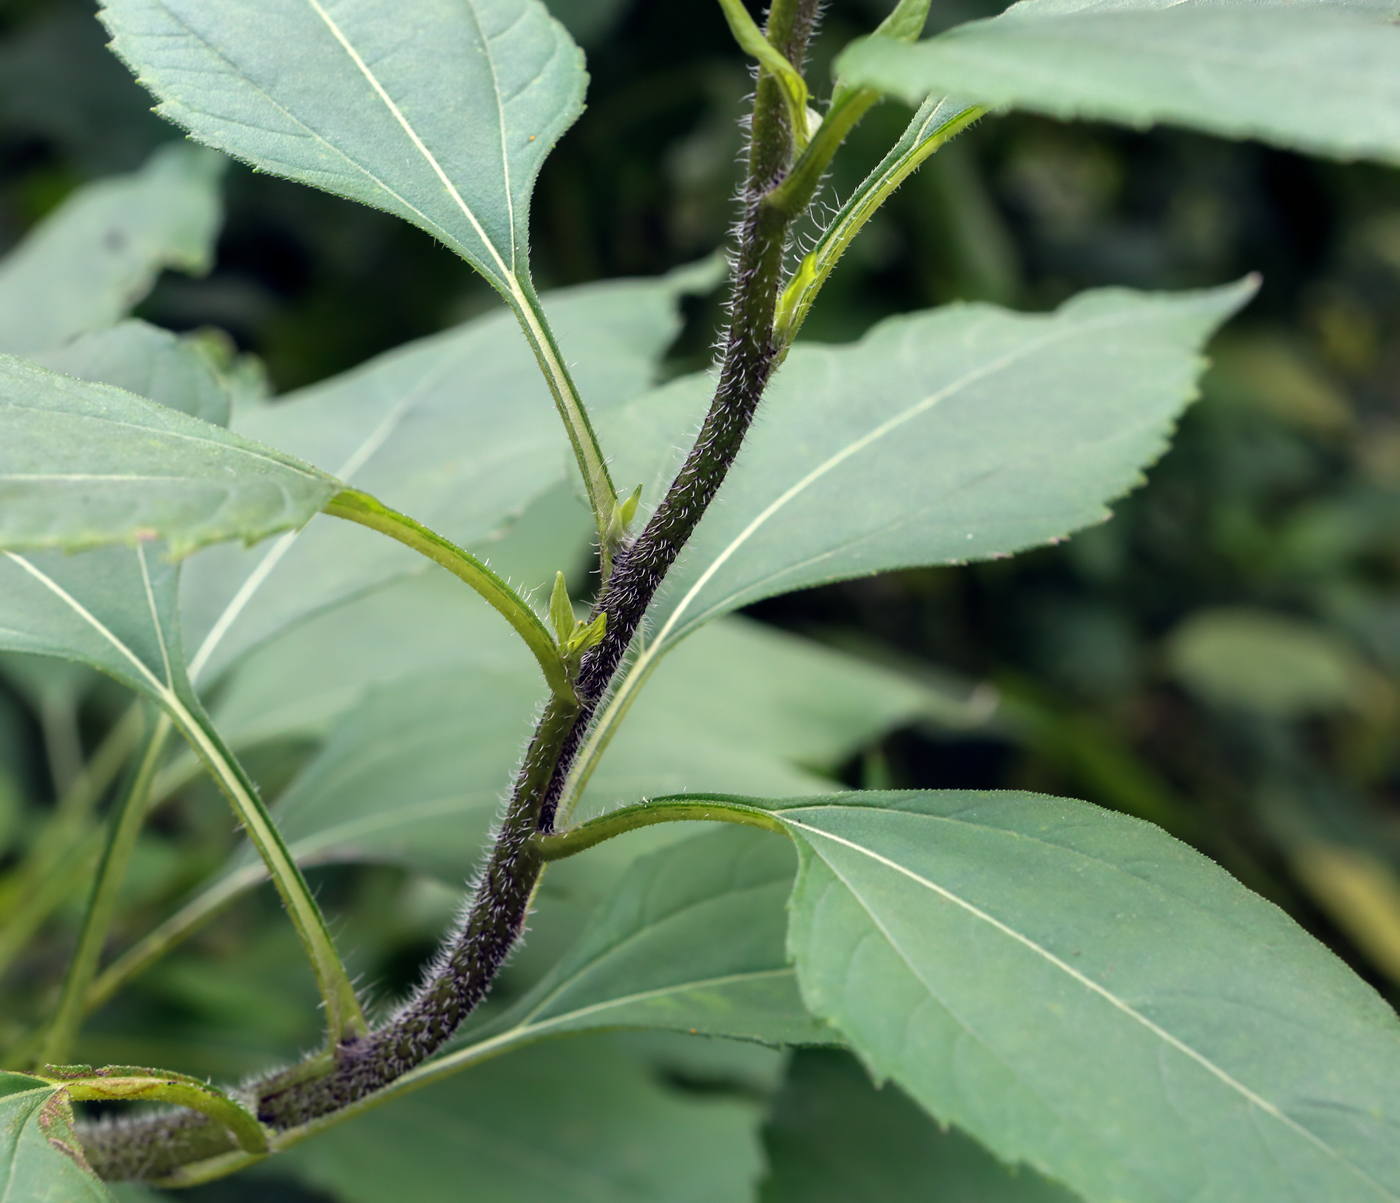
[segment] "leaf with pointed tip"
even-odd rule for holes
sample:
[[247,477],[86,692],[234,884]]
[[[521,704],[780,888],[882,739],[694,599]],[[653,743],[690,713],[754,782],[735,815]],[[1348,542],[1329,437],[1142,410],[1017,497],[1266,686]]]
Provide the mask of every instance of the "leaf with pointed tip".
[[[1108,517],[1107,503],[1140,482],[1142,470],[1162,453],[1174,418],[1195,393],[1201,347],[1212,331],[1252,296],[1254,281],[1224,288],[1175,294],[1144,294],[1109,288],[1079,295],[1051,314],[1025,316],[983,304],[956,305],[883,322],[853,346],[796,345],[766,394],[760,416],[714,505],[699,524],[652,615],[660,630],[632,672],[708,619],[774,594],[892,569],[999,557],[1054,539]],[[670,429],[684,428],[709,382],[691,378],[629,408],[654,446],[660,408],[671,407]]]
[[1050,0],[1023,0],[998,17],[967,23],[921,43],[905,44],[884,38],[867,38],[844,51],[836,66],[844,81],[889,92],[915,104],[932,94],[952,94],[979,104],[1027,109],[1060,117],[1114,121],[1141,128],[1161,121],[1229,137],[1253,137],[1278,145],[1345,159],[1368,158],[1400,164],[1400,29],[1388,21],[1400,5],[1215,3],[1210,0],[1121,0],[1088,4]]
[[205,543],[237,538],[250,542],[304,523],[341,488],[338,481],[292,458],[161,404],[108,385],[78,380],[8,355],[0,355],[0,549],[23,551],[61,548],[68,551],[162,539],[177,559]]
[[214,240],[222,220],[218,188],[225,162],[220,156],[184,145],[162,147],[140,172],[92,184],[77,192],[32,232],[0,265],[0,351],[35,352],[56,348],[77,335],[106,328],[120,319],[145,295],[163,268],[203,273],[211,265]]
[[0,1184],[0,1203],[112,1203],[112,1196],[88,1165],[73,1129],[72,1109],[65,1090],[43,1080],[16,1073],[0,1073]]
[[592,919],[576,944],[541,982],[505,1016],[473,1038],[516,1042],[593,1028],[655,1028],[779,1044],[835,1043],[834,1031],[812,1018],[803,1006],[785,950],[786,901],[797,864],[790,845],[768,833],[732,828],[689,838],[636,860]]
[[[235,431],[290,453],[371,494],[462,546],[490,556],[490,538],[536,499],[568,479],[568,457],[548,391],[509,314],[497,312],[397,349],[329,381],[292,394],[277,404],[234,415]],[[426,565],[420,555],[352,524],[320,518],[298,535],[249,551],[231,545],[198,555],[187,568],[184,597],[186,632],[195,678],[209,683],[243,654],[308,616]],[[595,413],[606,413],[648,389],[658,361],[679,331],[678,299],[708,282],[693,268],[655,279],[614,281],[548,294],[544,307]]]
[[938,1119],[968,1131],[1008,1163],[1026,1162],[1097,1203],[1182,1203],[1203,1198],[1268,1203],[1284,1198],[1369,1203],[1400,1196],[1400,1020],[1376,992],[1276,907],[1252,894],[1205,857],[1148,824],[1083,803],[1028,794],[949,792],[870,793],[751,804],[782,822],[799,846],[802,864],[791,902],[790,943],[807,1007],[839,1028],[874,1073],[894,1079]]
[[465,258],[507,295],[519,291],[528,277],[529,202],[536,175],[546,155],[582,110],[586,79],[581,52],[538,0],[402,0],[390,6],[331,0],[250,4],[245,0],[106,0],[100,14],[113,38],[112,47],[160,101],[158,111],[204,142],[266,171],[392,212],[430,233]]
[[348,1203],[400,1203],[410,1182],[415,1203],[459,1203],[466,1198],[530,1203],[747,1203],[762,1167],[757,1144],[758,1108],[750,1101],[679,1092],[666,1086],[603,1037],[518,1051],[366,1113],[279,1156],[278,1167]]

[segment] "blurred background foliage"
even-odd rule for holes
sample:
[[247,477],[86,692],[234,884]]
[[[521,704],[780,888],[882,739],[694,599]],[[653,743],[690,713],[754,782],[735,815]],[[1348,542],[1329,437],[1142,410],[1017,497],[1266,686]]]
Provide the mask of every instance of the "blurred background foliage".
[[[1172,449],[1107,524],[1011,561],[882,576],[764,602],[752,616],[973,694],[963,726],[901,729],[843,767],[848,785],[1031,789],[1083,798],[1163,824],[1290,912],[1395,1002],[1400,996],[1400,174],[1167,130],[1139,133],[1018,116],[986,121],[935,157],[873,221],[827,287],[803,337],[845,342],[887,314],[963,300],[1045,310],[1086,286],[1182,289],[1262,273],[1260,296],[1215,344],[1201,402],[1187,413]],[[533,209],[539,287],[663,271],[710,254],[732,222],[739,116],[751,80],[714,4],[701,0],[553,0],[590,55],[589,109],[545,165]],[[227,220],[212,273],[163,277],[139,314],[178,331],[214,327],[261,360],[275,392],[310,383],[492,307],[495,295],[462,263],[398,220],[237,167],[226,177]],[[86,0],[7,0],[0,8],[0,250],[8,248],[80,183],[138,167],[157,144],[177,136],[110,54]],[[104,1013],[81,1051],[92,1060],[170,1063],[231,1079],[315,1042],[318,1013],[295,939],[268,895],[238,906]],[[116,690],[75,674],[14,670],[0,693],[0,846],[18,848],[121,709]],[[362,972],[389,989],[410,979],[455,905],[449,887],[383,867],[320,870],[317,884]],[[225,855],[231,834],[220,802],[197,786],[144,836],[129,892],[129,922],[143,930]],[[904,1105],[870,1090],[837,1053],[797,1059],[764,1136],[773,1166],[859,1115]],[[907,114],[892,103],[872,112],[837,164],[827,195],[846,196],[901,128]],[[882,0],[834,0],[814,52],[811,79],[824,80],[835,49],[880,19]],[[81,890],[5,996],[39,998],[62,970]],[[722,312],[712,297],[694,303],[671,365],[677,372],[705,364]],[[697,1089],[739,1081],[755,1067],[667,1054],[670,1077]],[[200,1198],[309,1198],[302,1188],[265,1180],[204,1187]],[[265,785],[287,779],[307,749],[278,745],[253,767]],[[975,0],[934,0],[934,28],[990,12]],[[891,1139],[938,1140],[913,1109],[880,1127]],[[826,1198],[778,1178],[769,1199]],[[748,1092],[772,1092],[780,1079],[763,1067]],[[824,1081],[845,1101],[816,1106]]]

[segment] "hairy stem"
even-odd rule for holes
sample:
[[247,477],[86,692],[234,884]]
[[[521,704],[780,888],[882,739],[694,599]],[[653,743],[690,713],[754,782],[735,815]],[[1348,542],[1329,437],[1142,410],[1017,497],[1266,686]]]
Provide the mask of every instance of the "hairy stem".
[[[258,1097],[258,1117],[276,1131],[294,1128],[348,1107],[409,1073],[442,1047],[485,994],[521,932],[544,864],[537,837],[551,831],[560,792],[589,723],[625,654],[658,587],[713,499],[738,452],[778,358],[772,330],[790,224],[810,201],[811,191],[775,204],[771,196],[791,168],[795,142],[783,89],[769,71],[759,68],[730,313],[718,388],[698,438],[675,480],[635,543],[617,546],[593,615],[607,614],[606,636],[581,661],[574,698],[556,695],[547,703],[520,769],[505,817],[464,919],[425,981],[407,1004],[369,1034],[344,1041],[327,1054],[247,1088]],[[140,1120],[124,1126],[120,1137],[105,1129],[84,1140],[94,1167],[105,1176],[129,1176],[139,1163],[140,1177],[161,1178],[196,1160],[209,1159],[214,1171],[234,1149],[228,1135],[197,1117],[150,1121],[143,1137]],[[815,22],[819,0],[774,0],[765,32],[771,45],[799,69]]]

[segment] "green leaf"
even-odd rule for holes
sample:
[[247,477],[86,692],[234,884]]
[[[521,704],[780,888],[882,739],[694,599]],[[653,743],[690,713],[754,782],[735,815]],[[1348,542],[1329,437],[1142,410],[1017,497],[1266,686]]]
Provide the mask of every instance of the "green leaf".
[[1368,693],[1378,685],[1376,676],[1346,642],[1325,630],[1279,614],[1244,608],[1214,608],[1195,612],[1172,631],[1165,646],[1171,674],[1205,699],[1281,718],[1291,718],[1348,707],[1364,709]]
[[770,1170],[760,1195],[762,1203],[847,1203],[851,1199],[870,1198],[886,1203],[924,1203],[928,1200],[973,1201],[977,1203],[1072,1203],[1076,1196],[1028,1170],[1012,1171],[958,1131],[939,1128],[896,1087],[875,1089],[849,1053],[812,1049],[793,1054],[786,1083],[776,1100],[764,1135]]
[[756,1136],[758,1113],[753,1103],[730,1098],[684,1094],[662,1085],[605,1039],[563,1041],[514,1053],[375,1109],[278,1157],[278,1168],[294,1169],[301,1180],[348,1203],[400,1203],[410,1182],[415,1203],[461,1203],[463,1199],[504,1200],[518,1203],[745,1203],[762,1169]]
[[0,1198],[1,1203],[112,1203],[112,1196],[87,1164],[73,1129],[72,1110],[65,1091],[43,1080],[16,1073],[0,1073]]
[[812,773],[830,773],[865,745],[898,726],[924,718],[955,722],[965,715],[967,705],[907,677],[804,639],[744,620],[732,619],[711,625],[677,647],[655,669],[644,704],[634,707],[596,764],[579,807],[579,817],[597,815],[644,797],[694,790],[696,780],[728,780],[725,790],[773,793],[835,787]]
[[203,273],[211,265],[214,240],[222,220],[218,189],[225,162],[220,156],[177,144],[160,149],[140,172],[92,184],[76,192],[38,227],[0,265],[0,351],[35,352],[53,349],[78,335],[111,326],[145,295],[163,268]]
[[802,852],[789,942],[808,1007],[840,1028],[874,1073],[894,1079],[938,1119],[966,1130],[1008,1162],[1025,1161],[1095,1201],[1277,1200],[1282,1198],[1372,1201],[1400,1196],[1400,1019],[1374,991],[1276,907],[1250,893],[1205,857],[1148,824],[1077,802],[1026,794],[949,792],[870,794],[757,804],[787,827]]
[[120,543],[165,540],[170,555],[178,558],[207,543],[240,538],[249,542],[303,524],[341,488],[338,481],[288,456],[162,405],[111,386],[78,380],[10,356],[0,355],[0,547],[11,552],[60,548],[69,551]]
[[1400,29],[1381,18],[1393,15],[1395,5],[1264,4],[1122,0],[1082,5],[1071,0],[1024,0],[996,18],[968,23],[913,45],[873,37],[852,45],[838,59],[837,70],[846,83],[880,89],[916,104],[931,94],[951,94],[979,104],[1023,108],[1059,117],[1107,120],[1142,128],[1162,121],[1231,137],[1247,137],[1344,159],[1369,158],[1400,164]]
[[[235,431],[295,455],[413,517],[468,551],[490,552],[484,543],[532,502],[567,479],[567,459],[547,390],[506,314],[496,313],[388,353],[342,376],[290,395],[277,404],[234,415]],[[299,620],[425,565],[421,556],[348,523],[319,519],[300,534],[252,551],[231,547],[213,549],[192,561],[186,571],[185,618],[193,674],[211,682],[237,658]],[[704,283],[692,269],[653,280],[608,282],[549,295],[545,308],[596,412],[606,412],[642,394],[679,327],[678,298]]]
[[[763,401],[764,410],[720,494],[692,538],[654,613],[660,629],[648,650],[666,646],[711,617],[775,594],[890,569],[1000,557],[1054,539],[1110,516],[1105,504],[1140,483],[1142,470],[1162,453],[1175,416],[1194,395],[1202,343],[1254,292],[1253,280],[1222,289],[1176,294],[1143,294],[1108,288],[1079,295],[1051,314],[1025,316],[983,304],[958,305],[884,321],[853,346],[796,346]],[[691,378],[649,402],[687,421],[703,387]]]
[[[515,1008],[473,1038],[510,1043],[592,1028],[656,1028],[780,1044],[833,1043],[834,1033],[806,1013],[785,951],[786,903],[796,866],[791,847],[770,833],[733,828],[689,838],[635,860],[572,948]],[[568,861],[552,866],[545,880],[571,867]]]
[[117,52],[160,101],[157,111],[209,144],[266,171],[386,210],[422,228],[473,264],[504,293],[518,291],[527,275],[529,204],[534,181],[545,156],[582,110],[586,82],[582,54],[537,0],[404,0],[390,7],[318,0],[254,10],[241,0],[106,0],[101,13]]
[[139,320],[128,320],[114,327],[79,337],[59,349],[25,356],[40,365],[83,380],[109,384],[218,426],[227,426],[232,403],[239,390],[239,381],[223,370],[210,339],[199,335],[182,337]]

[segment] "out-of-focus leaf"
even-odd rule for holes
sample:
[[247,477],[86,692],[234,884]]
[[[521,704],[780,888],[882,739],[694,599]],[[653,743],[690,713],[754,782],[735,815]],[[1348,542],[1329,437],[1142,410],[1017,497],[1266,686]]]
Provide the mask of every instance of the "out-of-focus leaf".
[[1282,615],[1259,610],[1221,608],[1198,611],[1172,631],[1166,645],[1167,662],[1174,676],[1205,699],[1281,718],[1289,718],[1347,707],[1365,708],[1369,691],[1375,686],[1375,675],[1346,643],[1322,629]]
[[1349,429],[1356,419],[1344,393],[1309,362],[1289,340],[1262,334],[1247,337],[1223,338],[1213,354],[1214,363],[1208,377],[1207,392],[1213,398],[1245,403],[1304,429],[1331,435]]
[[941,1122],[957,1124],[1009,1163],[1024,1161],[1098,1203],[1214,1199],[1264,1202],[1288,1197],[1372,1203],[1400,1192],[1400,1019],[1376,993],[1278,909],[1247,891],[1210,861],[1147,824],[1081,803],[1026,794],[947,792],[848,795],[755,804],[782,823],[799,845],[803,863],[793,895],[790,942],[807,1006],[839,1028],[875,1073],[893,1078]]
[[1333,4],[1212,3],[1208,0],[1100,0],[1086,5],[1074,0],[1023,0],[998,17],[967,23],[923,42],[908,44],[872,37],[850,47],[838,58],[837,71],[850,84],[878,88],[916,104],[931,94],[951,94],[979,104],[1022,108],[1061,117],[1115,121],[1140,128],[1162,121],[1229,137],[1252,137],[1287,147],[1348,159],[1367,158],[1400,163],[1400,30],[1385,20],[1395,13]]
[[1314,899],[1370,959],[1372,963],[1394,981],[1400,983],[1400,878],[1390,864],[1365,849],[1304,839],[1288,849],[1292,868]]
[[483,1034],[496,1041],[531,1040],[558,1033],[610,1027],[654,1028],[783,1044],[832,1043],[836,1034],[806,1013],[785,951],[786,909],[797,860],[787,842],[770,834],[731,828],[689,838],[636,860],[591,920],[578,941],[526,998]]
[[582,45],[591,47],[606,37],[625,14],[632,0],[546,0],[550,12],[562,22],[574,39]]
[[145,295],[161,270],[169,267],[197,273],[208,269],[221,215],[218,187],[225,162],[220,156],[183,145],[163,147],[140,172],[92,184],[77,192],[41,224],[0,265],[0,351],[35,352],[52,349],[78,335],[111,326]]
[[53,372],[21,359],[0,355],[0,547],[7,551],[68,550],[162,540],[177,559],[203,544],[232,539],[251,541],[303,524],[341,488],[338,481],[291,457],[130,392]]
[[219,426],[226,426],[237,383],[222,371],[207,339],[201,336],[180,336],[138,320],[128,320],[114,327],[80,337],[61,348],[28,356],[36,363],[83,380],[106,383]]
[[[315,464],[463,545],[490,555],[490,546],[477,546],[567,477],[567,445],[539,369],[508,314],[498,312],[434,337],[397,349],[335,379],[291,395],[278,404],[235,415],[235,430]],[[186,574],[185,621],[195,675],[209,682],[239,656],[303,618],[425,565],[412,551],[350,524],[326,519],[314,522],[301,534],[250,552],[231,547],[212,550],[191,562]],[[677,334],[679,297],[697,286],[694,272],[679,272],[661,279],[609,282],[549,295],[544,307],[594,413],[603,413],[639,395],[652,381],[656,363]]]
[[4,1203],[112,1203],[112,1196],[89,1167],[73,1129],[72,1111],[66,1091],[42,1080],[15,1073],[0,1073],[0,1200]]
[[[1253,293],[1252,281],[1213,291],[1151,295],[1109,289],[1080,295],[1050,315],[1020,315],[977,303],[887,320],[853,346],[796,346],[774,381],[757,422],[715,504],[701,522],[657,607],[652,656],[708,619],[764,597],[812,585],[902,567],[993,558],[1046,542],[1109,516],[1105,504],[1140,482],[1142,469],[1162,453],[1172,421],[1194,394],[1201,344]],[[698,388],[689,380],[678,384],[676,414],[689,420]],[[650,404],[668,405],[665,393]]]
[[756,1135],[759,1114],[752,1103],[722,1097],[678,1093],[654,1081],[640,1065],[599,1038],[562,1041],[509,1054],[362,1115],[279,1157],[278,1164],[347,1203],[399,1203],[409,1183],[417,1203],[461,1203],[463,1198],[524,1203],[742,1203],[750,1198],[762,1168]]
[[[602,758],[581,803],[580,816],[599,813],[644,796],[693,791],[698,778],[720,779],[719,764],[734,766],[721,774],[731,783],[716,790],[783,792],[782,778],[808,781],[808,788],[832,788],[812,774],[831,771],[873,739],[902,724],[947,716],[957,705],[933,687],[886,668],[755,623],[737,619],[716,625],[678,648],[656,669],[643,704],[634,707]],[[775,761],[809,771],[775,774]]]
[[581,111],[586,80],[582,54],[538,0],[403,0],[392,7],[328,2],[251,7],[240,0],[106,0],[101,13],[117,53],[161,102],[158,111],[204,142],[266,171],[395,213],[450,246],[508,295],[528,286],[529,203],[536,175],[546,155]]
[[1072,1193],[1027,1169],[1011,1170],[957,1130],[939,1128],[892,1084],[876,1090],[850,1054],[816,1049],[798,1051],[791,1060],[787,1082],[775,1101],[764,1136],[770,1170],[760,1195],[762,1203],[848,1203],[852,1199],[871,1198],[886,1203],[926,1203],[927,1199],[955,1203],[1075,1203]]

